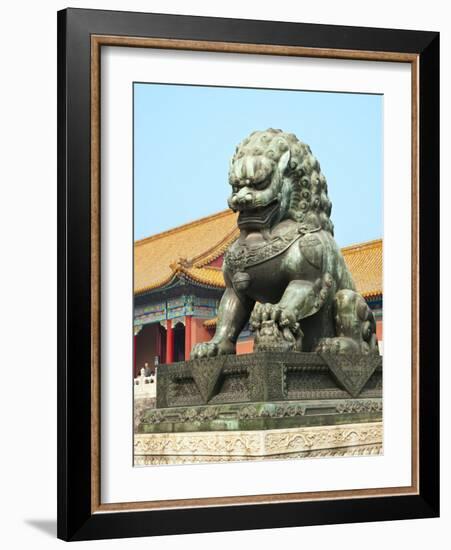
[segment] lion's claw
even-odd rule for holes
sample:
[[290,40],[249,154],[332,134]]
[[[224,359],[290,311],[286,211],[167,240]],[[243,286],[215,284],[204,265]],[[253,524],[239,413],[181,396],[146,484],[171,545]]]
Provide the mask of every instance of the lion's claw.
[[232,344],[210,341],[196,344],[192,349],[190,357],[192,359],[204,358],[213,357],[220,355],[231,354],[235,353],[235,348]]
[[258,302],[255,306],[251,316],[250,323],[251,327],[255,331],[260,329],[263,322],[271,320],[278,324],[281,329],[288,328],[293,331],[297,330],[298,325],[295,312],[291,308],[277,304],[266,303],[262,304]]
[[194,346],[191,352],[191,359],[199,358],[217,356],[217,344],[213,342],[208,342],[206,343],[199,343]]

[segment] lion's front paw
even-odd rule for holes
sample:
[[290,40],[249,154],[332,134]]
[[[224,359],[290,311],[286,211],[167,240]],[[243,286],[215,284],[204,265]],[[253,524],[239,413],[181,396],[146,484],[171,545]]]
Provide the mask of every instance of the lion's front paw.
[[279,304],[263,303],[265,304],[257,303],[255,306],[250,319],[251,328],[255,331],[259,330],[264,322],[271,320],[279,326],[281,330],[288,328],[294,333],[297,331],[298,327],[297,316],[294,308],[287,306],[282,306]]
[[255,351],[301,351],[303,334],[297,321],[297,316],[294,310],[288,307],[284,307],[279,304],[259,303],[254,308],[250,321],[251,330],[256,333],[255,340]]
[[193,347],[190,355],[191,359],[214,357],[220,355],[231,354],[235,354],[235,346],[230,343],[219,342],[209,341],[211,342],[198,343]]

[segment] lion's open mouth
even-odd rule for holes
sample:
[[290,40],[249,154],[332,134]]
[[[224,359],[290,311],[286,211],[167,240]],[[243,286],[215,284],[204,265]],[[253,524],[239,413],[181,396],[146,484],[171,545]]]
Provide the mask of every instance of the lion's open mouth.
[[278,208],[278,201],[279,200],[275,199],[269,203],[265,206],[241,211],[238,218],[238,227],[253,226],[264,227],[270,225],[271,220]]

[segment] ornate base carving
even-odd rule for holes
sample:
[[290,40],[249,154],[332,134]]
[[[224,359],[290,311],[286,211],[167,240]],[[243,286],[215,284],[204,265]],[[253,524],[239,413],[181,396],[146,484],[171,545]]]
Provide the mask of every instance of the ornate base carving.
[[382,398],[382,358],[378,356],[357,354],[342,354],[331,359],[329,354],[320,355],[315,353],[293,352],[276,352],[261,352],[238,356],[234,355],[222,356],[163,365],[158,366],[157,399],[156,408],[162,408],[212,404],[259,402],[305,399],[344,399],[352,397],[367,398]]
[[150,408],[146,410],[141,409],[135,411],[140,417],[137,426],[137,433],[172,433],[185,432],[236,431],[265,430],[306,426],[353,424],[365,422],[374,422],[382,420],[382,398],[372,399],[333,399],[224,404],[184,407],[172,407],[161,409]]
[[343,456],[364,456],[382,454],[383,422],[364,423],[333,426],[321,426],[259,431],[239,431],[199,432],[163,434],[136,434],[134,442],[134,466],[156,464],[169,464],[255,460],[305,458]]

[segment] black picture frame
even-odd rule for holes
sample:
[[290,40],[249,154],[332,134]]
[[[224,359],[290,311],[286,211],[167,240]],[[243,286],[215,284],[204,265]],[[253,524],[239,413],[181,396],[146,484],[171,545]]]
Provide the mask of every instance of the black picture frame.
[[[76,540],[222,531],[435,517],[439,516],[439,33],[429,32],[155,14],[76,9],[68,9],[58,12],[58,537],[65,540]],[[418,55],[418,120],[419,208],[418,216],[419,262],[418,326],[419,342],[419,383],[418,387],[419,427],[418,494],[293,502],[143,510],[102,513],[92,509],[92,466],[91,407],[92,388],[91,261],[91,35],[102,35],[303,47],[347,51],[394,52]]]

